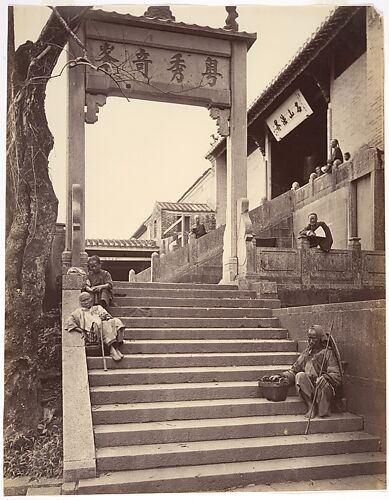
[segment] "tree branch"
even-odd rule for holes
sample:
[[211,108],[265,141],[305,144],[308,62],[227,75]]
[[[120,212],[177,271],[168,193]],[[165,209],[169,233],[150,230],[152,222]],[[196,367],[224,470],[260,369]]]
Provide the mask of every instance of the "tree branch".
[[[87,50],[85,46],[66,22],[58,10],[55,6],[50,6],[50,7],[67,33],[71,36],[82,49],[84,54],[85,57],[87,53]],[[87,7],[86,9],[85,7],[85,13],[89,8],[91,7]]]

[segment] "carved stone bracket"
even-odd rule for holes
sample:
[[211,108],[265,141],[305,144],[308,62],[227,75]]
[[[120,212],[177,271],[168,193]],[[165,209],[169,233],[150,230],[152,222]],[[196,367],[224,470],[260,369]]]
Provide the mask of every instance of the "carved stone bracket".
[[98,118],[99,108],[106,104],[107,96],[102,94],[92,94],[86,93],[86,103],[85,122],[89,124],[93,124],[93,123],[97,122]]
[[217,120],[216,121],[218,129],[218,133],[222,136],[226,137],[229,136],[229,125],[230,113],[230,109],[226,108],[227,109],[222,109],[214,107],[209,108],[211,119]]

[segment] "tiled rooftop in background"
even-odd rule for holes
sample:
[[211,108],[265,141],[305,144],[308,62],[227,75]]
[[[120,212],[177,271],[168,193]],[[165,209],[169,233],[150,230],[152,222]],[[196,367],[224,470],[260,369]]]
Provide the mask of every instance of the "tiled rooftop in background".
[[145,240],[132,238],[128,239],[103,239],[100,238],[96,239],[86,239],[85,244],[86,248],[108,247],[115,248],[136,248],[155,249],[159,248],[154,240]]
[[184,212],[214,212],[207,204],[203,203],[183,203],[161,202],[157,202],[156,205],[159,209]]

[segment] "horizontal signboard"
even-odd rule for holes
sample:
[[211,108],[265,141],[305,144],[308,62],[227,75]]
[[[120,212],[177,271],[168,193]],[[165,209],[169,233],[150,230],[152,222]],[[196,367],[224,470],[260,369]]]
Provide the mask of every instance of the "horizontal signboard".
[[313,112],[300,90],[296,90],[277,110],[270,115],[266,121],[267,124],[277,141],[279,141],[306,119],[309,115],[310,116]]

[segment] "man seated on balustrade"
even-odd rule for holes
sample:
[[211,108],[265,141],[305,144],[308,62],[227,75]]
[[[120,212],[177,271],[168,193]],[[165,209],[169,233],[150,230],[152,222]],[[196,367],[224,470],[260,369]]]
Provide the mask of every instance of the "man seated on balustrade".
[[198,216],[195,216],[195,221],[196,225],[191,229],[191,233],[193,233],[197,239],[201,237],[207,233],[205,228],[204,224],[200,223],[200,216],[196,215]]
[[82,292],[79,297],[80,307],[73,311],[67,320],[65,325],[65,329],[70,332],[75,331],[80,333],[84,339],[86,345],[96,344],[102,341],[109,349],[110,355],[113,360],[119,361],[124,357],[119,348],[123,343],[123,339],[125,326],[119,318],[113,318],[101,305],[93,305],[93,298],[91,294],[87,292]]
[[113,290],[113,283],[111,275],[108,271],[101,269],[101,263],[100,259],[96,254],[88,259],[88,272],[86,285],[81,289],[93,295],[93,303],[96,305],[100,305],[105,308],[112,305],[113,295],[112,288]]
[[297,360],[290,369],[278,375],[270,377],[270,380],[280,377],[286,377],[291,385],[294,383],[298,394],[305,403],[307,408],[306,418],[313,418],[317,415],[322,418],[330,416],[331,412],[331,405],[334,399],[336,391],[342,385],[342,375],[340,361],[338,352],[332,338],[328,341],[328,336],[320,325],[312,325],[308,331],[308,348],[304,350]]
[[[316,213],[310,213],[308,218],[309,223],[304,229],[299,232],[299,235],[307,238],[309,242],[311,248],[319,246],[322,251],[328,252],[330,251],[333,241],[332,235],[330,229],[326,223],[322,221],[318,221],[318,217]],[[325,236],[317,236],[316,231],[321,227],[324,232]]]

